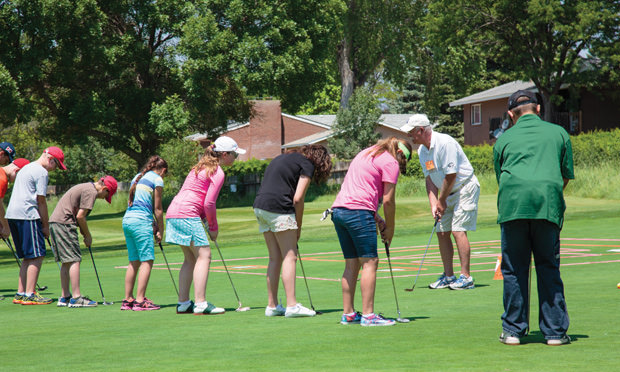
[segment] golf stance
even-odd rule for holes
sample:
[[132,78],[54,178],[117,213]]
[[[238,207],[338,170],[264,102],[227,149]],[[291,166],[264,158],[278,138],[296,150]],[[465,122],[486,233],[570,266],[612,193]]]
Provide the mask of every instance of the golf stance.
[[[218,307],[206,300],[206,289],[211,259],[211,250],[202,220],[207,221],[209,235],[213,241],[217,239],[219,227],[217,222],[216,209],[216,201],[225,179],[225,175],[220,165],[232,165],[238,154],[244,154],[245,150],[238,147],[237,143],[230,137],[223,136],[216,139],[211,145],[206,148],[202,157],[189,172],[179,192],[172,201],[167,211],[167,227],[166,242],[180,245],[184,255],[184,260],[179,275],[179,291],[177,309],[177,314],[212,315],[225,313],[225,309]],[[192,281],[194,285],[194,301],[190,300],[189,293]]]
[[504,312],[501,317],[503,331],[500,336],[500,342],[512,345],[520,345],[520,338],[524,337],[529,326],[527,319],[529,306],[528,274],[533,253],[536,270],[539,306],[539,327],[548,345],[560,345],[570,343],[567,333],[569,321],[560,271],[560,234],[566,209],[563,192],[570,179],[574,179],[572,149],[569,135],[562,127],[539,119],[540,107],[535,94],[521,89],[511,95],[508,102],[508,113],[514,125],[499,138],[494,146],[494,167],[499,186],[498,197],[498,222],[501,228],[503,291]]
[[[380,232],[381,238],[385,244],[387,254],[394,234],[396,205],[395,200],[395,190],[399,175],[405,172],[407,162],[411,155],[412,148],[410,144],[393,137],[378,141],[375,145],[361,151],[353,160],[350,165],[340,190],[332,207],[332,218],[345,260],[345,269],[342,276],[343,313],[340,324],[360,324],[364,326],[390,326],[395,324],[395,320],[387,319],[374,311],[374,300],[376,284],[376,274],[379,262],[377,247],[377,228]],[[360,287],[362,294],[362,312],[356,312],[354,305],[354,299],[360,269],[362,269]],[[380,204],[382,198],[385,220],[377,213]]]
[[85,246],[90,247],[92,243],[92,238],[87,222],[87,217],[94,205],[96,199],[105,199],[109,204],[117,188],[117,181],[111,176],[103,176],[99,181],[79,184],[72,187],[61,197],[50,217],[50,233],[51,243],[55,248],[54,253],[55,261],[61,263],[60,277],[61,281],[62,294],[57,303],[57,307],[69,307],[73,308],[97,306],[97,302],[81,295],[80,286],[80,267],[82,256],[78,234],[78,230],[82,233]]
[[[164,183],[163,178],[167,172],[168,166],[166,161],[157,155],[150,157],[147,163],[137,175],[133,178],[129,192],[128,206],[122,221],[123,230],[127,246],[129,263],[125,278],[125,297],[122,303],[121,310],[147,311],[160,309],[160,306],[156,305],[146,297],[146,291],[154,259],[154,234],[157,242],[161,242],[164,227],[162,197]],[[137,292],[134,298],[134,288],[137,276],[138,281]],[[155,218],[156,232],[153,228],[153,214]]]
[[[263,234],[269,253],[269,262],[267,272],[267,280],[268,302],[265,311],[265,316],[308,317],[315,316],[316,312],[303,306],[296,300],[295,287],[297,252],[297,243],[300,237],[303,217],[305,195],[311,181],[318,184],[326,181],[331,171],[332,163],[327,149],[321,145],[307,145],[296,151],[289,151],[274,158],[266,168],[262,182],[253,205],[255,214],[259,225],[259,231]],[[277,297],[280,271],[286,296],[287,308],[278,303]]]
[[35,290],[36,285],[43,260],[46,255],[45,239],[49,237],[49,223],[46,198],[48,179],[48,172],[59,168],[65,170],[64,155],[61,149],[57,147],[48,147],[37,160],[26,165],[20,170],[15,179],[15,183],[5,216],[8,221],[18,257],[23,260],[20,270],[18,286],[18,290],[13,300],[14,304],[31,305],[44,305],[49,304],[54,300],[40,296]]
[[[408,132],[414,143],[419,144],[418,153],[419,159],[426,181],[426,188],[433,218],[439,218],[437,234],[444,270],[441,276],[428,287],[432,289],[450,288],[455,290],[474,289],[474,280],[470,273],[470,245],[467,235],[467,231],[476,231],[477,212],[480,189],[479,182],[474,174],[474,170],[458,142],[448,135],[432,131],[428,118],[423,114],[414,114],[401,129]],[[451,235],[453,236],[457,246],[461,267],[461,273],[458,280],[454,273],[453,261],[454,251]]]

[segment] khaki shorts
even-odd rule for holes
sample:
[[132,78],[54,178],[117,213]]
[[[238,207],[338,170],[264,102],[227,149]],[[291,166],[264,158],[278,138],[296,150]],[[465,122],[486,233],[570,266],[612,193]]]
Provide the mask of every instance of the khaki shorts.
[[437,232],[460,231],[476,231],[478,201],[480,193],[480,185],[475,177],[467,183],[462,186],[460,190],[448,196],[446,201],[447,207],[437,227]]
[[82,261],[78,233],[78,226],[74,224],[64,224],[51,222],[50,225],[50,235],[55,261],[63,263],[78,262]]
[[261,209],[255,208],[254,210],[259,226],[259,232],[263,233],[269,231],[275,232],[279,232],[289,230],[294,230],[298,229],[296,221],[295,214],[282,214],[270,212]]

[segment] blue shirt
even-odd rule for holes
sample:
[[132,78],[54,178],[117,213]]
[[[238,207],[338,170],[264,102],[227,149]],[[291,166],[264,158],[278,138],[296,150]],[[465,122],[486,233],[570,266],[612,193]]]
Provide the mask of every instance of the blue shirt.
[[[153,194],[156,187],[163,187],[164,185],[163,178],[153,171],[148,171],[137,183],[134,197],[133,204],[127,208],[124,218],[131,218],[144,219],[152,221],[153,219]],[[138,175],[136,175],[131,183],[132,187],[136,180]]]

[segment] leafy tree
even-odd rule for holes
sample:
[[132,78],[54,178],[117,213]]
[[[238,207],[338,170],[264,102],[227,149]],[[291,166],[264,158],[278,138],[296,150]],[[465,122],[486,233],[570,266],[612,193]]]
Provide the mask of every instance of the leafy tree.
[[368,88],[362,87],[356,90],[351,98],[347,108],[340,108],[337,114],[336,122],[332,128],[335,134],[328,141],[331,152],[335,154],[338,158],[347,159],[351,159],[359,152],[363,149],[372,145],[380,138],[380,134],[376,130],[377,124],[382,112],[378,107],[378,103],[376,99]]
[[[589,53],[596,57],[608,59],[602,62],[601,66],[612,66],[608,61],[613,52],[613,46],[618,44],[620,1],[594,0],[590,1],[578,0],[430,0],[427,20],[431,31],[428,35],[437,47],[433,49],[438,55],[443,52],[443,61],[457,66],[456,70],[464,72],[466,76],[475,76],[475,70],[485,68],[487,61],[491,60],[507,69],[508,76],[513,79],[532,80],[541,94],[545,111],[544,116],[546,120],[552,120],[557,106],[563,101],[559,91],[563,84],[584,85],[596,81],[605,69],[585,65],[583,56]],[[463,67],[467,64],[476,68]],[[457,53],[449,54],[456,49]]]

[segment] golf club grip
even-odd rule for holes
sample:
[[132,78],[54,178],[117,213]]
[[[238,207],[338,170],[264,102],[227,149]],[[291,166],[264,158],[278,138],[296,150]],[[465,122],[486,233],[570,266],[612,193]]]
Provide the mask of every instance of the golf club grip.
[[390,257],[389,244],[386,242],[384,242],[385,249],[387,257]]

